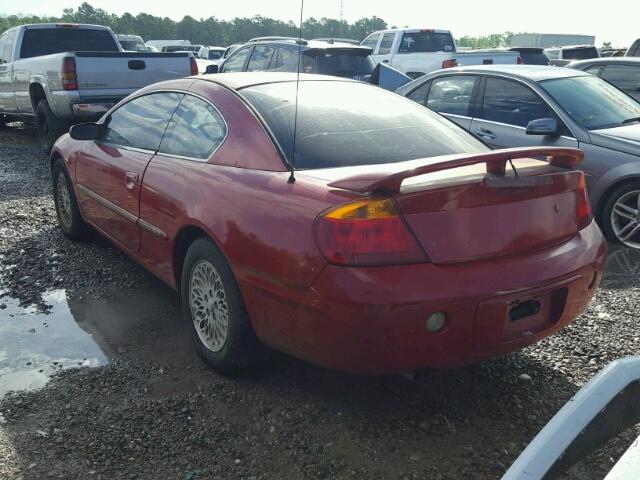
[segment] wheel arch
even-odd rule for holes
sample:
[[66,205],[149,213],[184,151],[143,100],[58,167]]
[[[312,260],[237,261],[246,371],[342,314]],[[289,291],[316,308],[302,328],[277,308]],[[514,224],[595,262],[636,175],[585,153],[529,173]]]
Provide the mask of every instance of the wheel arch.
[[182,226],[174,238],[172,249],[172,263],[174,280],[177,290],[180,291],[181,285],[182,270],[187,251],[193,242],[200,238],[206,238],[213,242],[224,257],[227,258],[224,252],[216,238],[202,226],[195,224],[188,224]]
[[29,94],[33,110],[35,115],[35,113],[38,103],[42,100],[48,101],[45,90],[42,84],[36,82],[32,82],[29,87]]
[[610,197],[614,191],[624,186],[635,182],[640,183],[640,174],[633,175],[618,179],[617,181],[608,186],[604,192],[600,195],[598,199],[598,203],[594,209],[595,218],[600,222],[604,221],[603,220],[604,209]]

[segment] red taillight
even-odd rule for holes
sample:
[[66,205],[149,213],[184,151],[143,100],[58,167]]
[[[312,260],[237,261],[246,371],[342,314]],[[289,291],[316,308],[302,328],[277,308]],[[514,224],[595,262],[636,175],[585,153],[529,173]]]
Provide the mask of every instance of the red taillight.
[[453,68],[458,66],[457,60],[453,59],[449,59],[442,62],[442,69]]
[[581,173],[581,177],[579,183],[579,187],[576,191],[577,197],[577,224],[578,230],[586,228],[591,222],[593,220],[591,207],[586,188],[584,173]]
[[198,75],[199,73],[199,71],[197,63],[194,57],[190,57],[191,71],[191,75]]
[[64,57],[62,65],[61,73],[63,89],[66,90],[77,90],[78,88],[77,78],[76,71],[76,63],[74,57]]
[[316,240],[323,255],[330,263],[344,265],[380,265],[414,263],[428,261],[427,257],[404,222],[392,198],[374,198],[351,202],[332,209],[317,218],[314,228]]
[[524,63],[523,59],[519,56],[517,58],[517,64],[524,64]]

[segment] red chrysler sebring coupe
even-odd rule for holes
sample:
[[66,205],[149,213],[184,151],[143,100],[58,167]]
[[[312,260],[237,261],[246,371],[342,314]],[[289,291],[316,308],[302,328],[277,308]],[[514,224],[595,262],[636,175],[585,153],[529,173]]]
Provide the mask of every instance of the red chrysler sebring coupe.
[[224,373],[235,374],[260,360],[267,346],[323,366],[352,372],[374,374],[463,365],[517,350],[565,327],[583,311],[599,285],[607,248],[591,215],[582,172],[576,169],[583,155],[574,149],[536,148],[493,151],[449,121],[396,94],[358,82],[325,77],[275,73],[235,73],[183,79],[146,87],[119,103],[97,123],[77,125],[57,142],[51,156],[54,197],[60,228],[70,239],[80,239],[90,225],[181,294],[185,318],[197,351],[208,364]]

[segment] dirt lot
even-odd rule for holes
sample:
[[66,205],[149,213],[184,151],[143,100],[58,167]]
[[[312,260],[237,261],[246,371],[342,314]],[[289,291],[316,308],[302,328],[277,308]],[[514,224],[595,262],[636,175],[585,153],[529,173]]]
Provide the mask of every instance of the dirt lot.
[[[442,372],[428,372],[416,383],[400,377],[356,377],[317,368],[289,358],[278,358],[248,379],[227,380],[207,369],[194,354],[182,323],[178,296],[101,238],[77,245],[66,240],[56,228],[46,157],[36,147],[32,130],[14,127],[0,130],[0,398],[0,473],[0,479],[281,479],[352,478],[375,479],[498,479],[534,435],[583,384],[612,359],[639,353],[638,330],[640,254],[625,249],[613,249],[604,285],[584,315],[565,331],[525,351],[472,367]],[[597,480],[640,432],[636,430],[616,438],[571,471],[565,478]]]

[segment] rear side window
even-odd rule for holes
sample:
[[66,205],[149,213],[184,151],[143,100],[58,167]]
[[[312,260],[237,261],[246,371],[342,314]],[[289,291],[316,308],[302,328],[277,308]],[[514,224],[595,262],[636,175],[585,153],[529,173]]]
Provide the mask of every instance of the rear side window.
[[605,67],[601,73],[600,76],[622,90],[630,92],[639,93],[640,91],[640,66],[622,65],[618,65],[610,64]]
[[526,127],[530,121],[537,119],[555,117],[546,104],[537,94],[524,85],[508,80],[493,78],[487,78],[482,107],[478,118],[515,126]]
[[37,28],[35,29],[27,29],[24,33],[20,54],[20,58],[27,58],[64,52],[85,51],[119,51],[118,46],[108,30],[77,28]]
[[3,46],[0,50],[0,58],[2,61],[2,63],[8,63],[12,61],[12,58],[15,44],[16,32],[17,31],[13,31],[4,36],[5,41]]
[[395,38],[395,33],[388,33],[383,36],[379,49],[378,54],[381,55],[386,55],[391,53],[391,49]]
[[247,67],[247,71],[264,71],[268,70],[273,55],[275,51],[275,47],[263,46],[256,46],[253,50]]
[[[488,148],[458,126],[434,113],[394,93],[366,84],[328,80],[324,81],[301,81],[299,87],[295,165],[296,169],[306,169],[381,164],[456,153],[484,152]],[[271,130],[289,161],[294,161],[293,139],[296,91],[296,82],[282,82],[249,87],[239,91],[254,106]]]
[[186,95],[176,110],[168,126],[159,149],[160,153],[205,160],[221,145],[227,135],[227,127],[221,116],[213,106],[201,99],[190,95]]
[[166,92],[146,95],[133,99],[117,109],[110,116],[102,142],[123,146],[153,151],[157,150],[168,123],[184,94]]
[[399,53],[413,53],[436,52],[454,52],[454,42],[450,33],[422,32],[414,32],[412,33],[404,33],[399,48]]
[[252,47],[250,45],[249,47],[245,47],[239,50],[230,56],[225,62],[223,66],[223,72],[239,72],[244,70],[244,66],[247,58],[250,52]]
[[362,42],[362,45],[368,47],[372,49],[375,49],[376,47],[381,34],[373,34],[368,37]]
[[449,76],[433,80],[429,93],[426,106],[431,109],[439,113],[445,113],[465,116],[469,116],[473,91],[476,83],[476,78],[472,76]]
[[279,48],[278,51],[275,66],[272,70],[283,72],[297,72],[299,58],[298,57],[298,52],[288,49],[283,48]]

